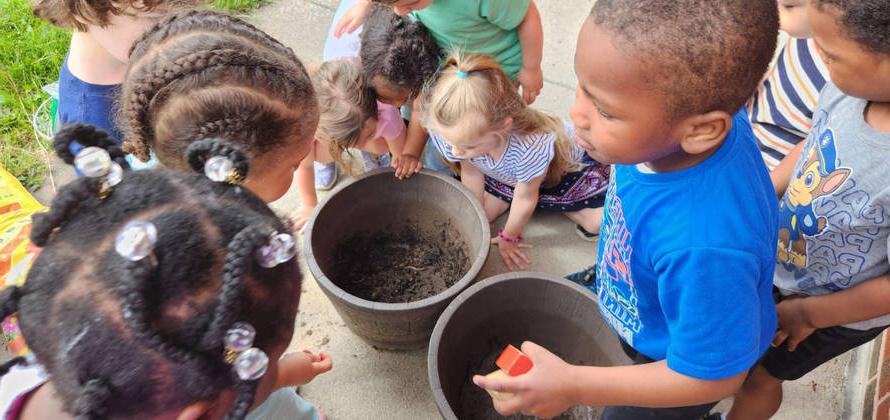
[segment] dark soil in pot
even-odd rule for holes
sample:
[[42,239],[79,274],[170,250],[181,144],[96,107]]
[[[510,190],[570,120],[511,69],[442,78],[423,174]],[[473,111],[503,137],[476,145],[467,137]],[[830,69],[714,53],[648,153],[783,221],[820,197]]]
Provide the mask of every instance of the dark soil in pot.
[[469,248],[457,230],[450,221],[427,223],[425,228],[415,221],[409,221],[403,224],[386,226],[379,230],[353,234],[339,243],[335,251],[337,264],[333,278],[335,283],[350,294],[371,301],[389,303],[401,303],[417,301],[440,293],[458,281],[466,274],[470,267]]

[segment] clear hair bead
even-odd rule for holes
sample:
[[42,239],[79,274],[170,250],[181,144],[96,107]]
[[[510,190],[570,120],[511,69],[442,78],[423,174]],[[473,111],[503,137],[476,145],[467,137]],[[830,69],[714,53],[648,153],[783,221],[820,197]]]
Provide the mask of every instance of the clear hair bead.
[[247,323],[243,322],[237,322],[227,331],[224,340],[225,349],[229,351],[242,352],[250,349],[253,345],[256,333],[254,327]]
[[216,182],[230,182],[237,177],[237,172],[232,161],[226,157],[222,156],[213,156],[206,161],[204,167],[204,174],[210,179]]
[[261,247],[257,250],[255,256],[259,265],[265,268],[271,268],[290,260],[296,255],[297,251],[296,242],[292,235],[284,233],[276,233],[272,235],[268,244]]
[[108,152],[102,148],[91,146],[83,149],[74,157],[74,165],[85,177],[96,178],[102,177],[108,174],[112,167],[113,162]]
[[113,187],[117,185],[122,181],[123,177],[123,169],[117,162],[112,162],[108,173],[105,182],[109,187]]
[[237,355],[234,364],[234,369],[239,378],[245,381],[256,380],[262,377],[267,370],[269,362],[268,356],[261,350],[257,348],[251,348]]
[[118,234],[115,240],[115,249],[118,254],[131,261],[137,261],[142,259],[151,254],[157,241],[157,229],[153,223],[142,221],[131,221],[125,225],[123,229]]

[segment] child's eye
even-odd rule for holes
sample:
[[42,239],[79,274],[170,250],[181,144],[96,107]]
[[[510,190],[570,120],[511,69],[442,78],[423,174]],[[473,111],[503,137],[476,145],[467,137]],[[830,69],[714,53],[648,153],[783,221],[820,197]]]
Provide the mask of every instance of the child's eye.
[[598,109],[598,114],[604,118],[608,120],[612,120],[614,117],[611,115],[603,111]]

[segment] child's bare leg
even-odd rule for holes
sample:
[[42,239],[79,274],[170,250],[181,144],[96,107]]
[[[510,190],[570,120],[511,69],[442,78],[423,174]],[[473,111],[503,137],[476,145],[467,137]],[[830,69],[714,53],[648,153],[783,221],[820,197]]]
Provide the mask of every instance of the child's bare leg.
[[733,405],[727,416],[727,420],[753,420],[768,419],[777,412],[782,402],[783,396],[782,387],[783,381],[770,375],[763,367],[758,365],[747,379],[741,389],[735,396]]
[[603,213],[603,208],[587,208],[572,212],[568,212],[562,213],[571,220],[582,227],[588,232],[595,234],[599,233],[602,221]]
[[506,202],[487,192],[484,192],[482,204],[489,222],[490,224],[498,217],[509,209],[509,203]]

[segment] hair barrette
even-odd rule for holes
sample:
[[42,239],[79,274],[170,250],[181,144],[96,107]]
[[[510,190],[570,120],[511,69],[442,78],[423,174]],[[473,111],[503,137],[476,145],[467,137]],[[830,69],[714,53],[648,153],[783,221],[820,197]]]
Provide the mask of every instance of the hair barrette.
[[144,221],[130,221],[124,226],[115,239],[115,249],[118,254],[131,261],[137,261],[141,260],[152,253],[157,241],[157,229],[153,223]]
[[252,346],[256,335],[256,331],[250,324],[243,322],[237,322],[227,331],[224,338],[225,354],[225,359],[226,363],[233,365],[233,369],[240,379],[246,381],[259,379],[264,375],[268,368],[269,360],[265,352],[258,348]]
[[262,246],[257,249],[255,255],[257,261],[259,265],[265,268],[271,268],[290,260],[296,255],[297,251],[296,242],[291,234],[274,232],[270,236],[268,244]]
[[100,179],[101,184],[98,193],[99,199],[105,199],[111,194],[112,188],[120,183],[123,177],[123,171],[122,167],[111,159],[110,155],[106,150],[99,147],[91,146],[82,149],[74,158],[74,166],[86,177]]
[[456,72],[456,76],[460,79],[467,79],[469,75],[469,73],[464,71],[459,70]]
[[214,156],[206,160],[204,167],[204,172],[207,177],[213,181],[218,182],[223,182],[234,185],[240,185],[244,180],[243,175],[236,169],[233,161],[227,157],[223,156]]

